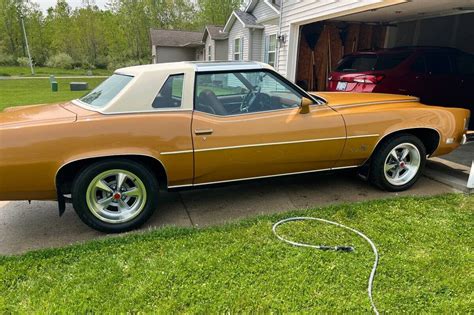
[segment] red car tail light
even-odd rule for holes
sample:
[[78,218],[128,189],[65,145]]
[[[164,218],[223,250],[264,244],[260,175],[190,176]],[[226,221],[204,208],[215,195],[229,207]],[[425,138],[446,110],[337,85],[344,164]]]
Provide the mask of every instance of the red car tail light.
[[355,78],[354,76],[353,81],[359,83],[372,84],[376,84],[380,82],[381,82],[384,77],[384,75],[361,75],[356,77]]

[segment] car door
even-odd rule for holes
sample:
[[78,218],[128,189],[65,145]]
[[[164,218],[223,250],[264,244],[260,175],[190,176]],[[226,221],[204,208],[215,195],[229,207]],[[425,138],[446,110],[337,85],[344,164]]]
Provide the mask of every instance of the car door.
[[448,53],[427,53],[425,56],[425,60],[428,73],[424,82],[427,93],[425,98],[428,104],[441,105],[450,104],[454,96],[458,89],[458,86],[453,73],[450,59]]
[[[304,95],[290,83],[273,72],[264,70],[219,73],[220,77],[225,76],[224,85],[214,87],[212,77],[216,73],[196,73],[196,88],[195,107],[192,123],[195,169],[194,184],[200,184],[312,171],[331,168],[340,157],[345,141],[345,127],[341,115],[325,105],[314,105],[308,114],[301,114],[299,106]],[[222,111],[223,103],[231,94],[239,94],[242,100],[237,114],[233,111]]]

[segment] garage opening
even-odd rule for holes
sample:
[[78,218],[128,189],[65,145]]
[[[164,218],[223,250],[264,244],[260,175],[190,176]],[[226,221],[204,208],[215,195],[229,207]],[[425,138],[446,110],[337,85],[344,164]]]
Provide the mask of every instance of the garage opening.
[[368,50],[376,50],[384,47],[386,31],[386,26],[363,23],[348,23],[343,21],[327,22],[319,22],[305,25],[300,28],[300,36],[296,77],[296,81],[302,88],[313,91],[324,91],[327,86],[327,79],[332,70],[335,69],[339,61],[346,55],[357,51]]
[[[300,26],[299,33],[298,53],[295,82],[303,88],[312,91],[324,91],[328,89],[328,78],[337,67],[344,56],[357,52],[366,51],[377,51],[381,49],[408,46],[425,46],[448,47],[472,54],[474,54],[474,7],[471,0],[445,0],[441,1],[413,0],[406,3],[395,5]],[[371,60],[357,60],[362,68]]]

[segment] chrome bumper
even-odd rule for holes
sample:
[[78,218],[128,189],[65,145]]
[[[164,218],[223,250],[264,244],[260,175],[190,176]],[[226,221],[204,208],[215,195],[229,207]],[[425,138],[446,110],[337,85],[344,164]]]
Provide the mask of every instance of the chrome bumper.
[[463,145],[467,143],[474,142],[474,131],[468,131],[463,135],[461,143]]

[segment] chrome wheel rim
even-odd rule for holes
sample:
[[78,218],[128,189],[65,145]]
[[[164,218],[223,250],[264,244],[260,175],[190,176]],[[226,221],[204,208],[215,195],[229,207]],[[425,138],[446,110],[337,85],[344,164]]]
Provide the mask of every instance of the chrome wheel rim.
[[402,143],[393,148],[385,159],[384,168],[384,174],[387,181],[394,186],[401,186],[406,184],[412,180],[416,175],[420,167],[421,159],[420,153],[417,147],[410,143]]
[[86,196],[86,200],[88,207],[93,215],[103,222],[111,223],[115,224],[127,222],[139,215],[143,211],[147,198],[145,186],[138,176],[128,171],[120,169],[113,169],[101,173],[94,178],[90,183],[87,189]]

